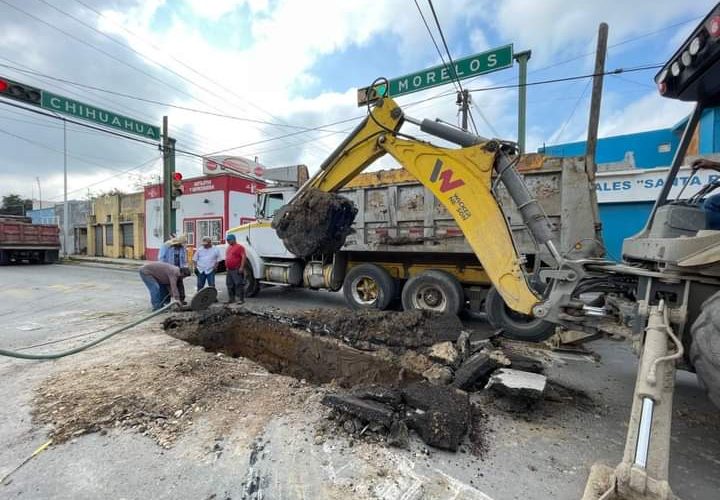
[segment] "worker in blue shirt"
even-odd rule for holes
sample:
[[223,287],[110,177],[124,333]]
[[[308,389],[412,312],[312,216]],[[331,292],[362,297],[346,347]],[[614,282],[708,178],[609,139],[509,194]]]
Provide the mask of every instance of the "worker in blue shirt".
[[[174,266],[182,271],[184,269],[189,271],[187,252],[185,245],[187,241],[186,236],[181,234],[167,241],[161,249],[158,260]],[[178,287],[181,303],[184,303],[186,295],[182,279],[178,283]]]

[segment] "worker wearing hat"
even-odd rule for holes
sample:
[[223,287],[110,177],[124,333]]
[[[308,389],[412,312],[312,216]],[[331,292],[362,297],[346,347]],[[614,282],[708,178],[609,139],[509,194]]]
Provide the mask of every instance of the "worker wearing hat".
[[241,304],[244,303],[245,295],[245,283],[244,268],[246,256],[245,250],[243,246],[237,243],[236,238],[233,234],[228,234],[226,238],[227,245],[225,260],[225,265],[227,270],[226,279],[227,290],[228,290],[229,303],[237,302]]
[[[187,242],[187,238],[183,233],[172,238],[165,242],[159,256],[158,260],[174,266],[181,270],[187,269],[189,275],[189,269],[187,255],[187,251],[185,245]],[[178,288],[181,302],[184,302],[186,296],[183,282],[179,279],[178,284]]]

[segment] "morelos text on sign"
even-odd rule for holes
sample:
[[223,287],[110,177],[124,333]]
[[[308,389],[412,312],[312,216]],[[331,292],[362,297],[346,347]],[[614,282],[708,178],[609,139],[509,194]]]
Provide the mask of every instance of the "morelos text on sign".
[[376,85],[368,96],[369,86],[358,90],[358,106],[363,105],[380,97],[387,94],[392,97],[419,91],[452,82],[456,78],[463,79],[511,67],[513,63],[513,45],[509,44],[504,46],[457,60],[451,65],[441,65],[426,69],[397,78],[392,79],[388,81],[389,89],[384,89],[384,85]]
[[105,126],[114,128],[124,132],[141,136],[149,139],[160,140],[160,128],[122,115],[121,115],[77,101],[42,90],[42,94],[41,107],[61,113],[79,118]]

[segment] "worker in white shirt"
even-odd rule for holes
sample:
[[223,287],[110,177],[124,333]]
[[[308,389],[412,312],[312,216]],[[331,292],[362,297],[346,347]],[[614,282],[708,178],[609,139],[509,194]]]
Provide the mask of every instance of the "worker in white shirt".
[[220,258],[220,253],[218,248],[212,245],[212,241],[210,237],[203,237],[201,246],[197,248],[192,259],[195,265],[195,272],[197,276],[197,291],[201,290],[206,284],[210,287],[215,287],[215,275]]

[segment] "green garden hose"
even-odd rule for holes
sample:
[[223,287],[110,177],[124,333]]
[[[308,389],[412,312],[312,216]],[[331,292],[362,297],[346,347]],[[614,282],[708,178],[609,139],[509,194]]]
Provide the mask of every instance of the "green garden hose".
[[34,354],[0,349],[0,356],[4,356],[23,359],[36,360],[48,360],[57,359],[81,352],[102,342],[120,333],[136,326],[168,310],[177,304],[174,302],[171,303],[133,322],[116,329],[94,340],[76,348],[56,353],[48,353]]

